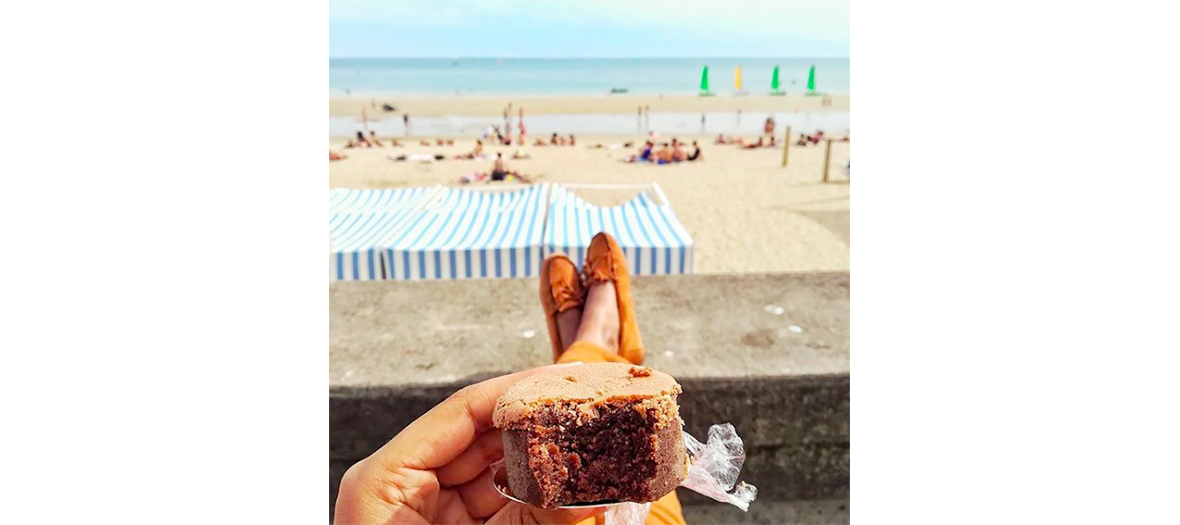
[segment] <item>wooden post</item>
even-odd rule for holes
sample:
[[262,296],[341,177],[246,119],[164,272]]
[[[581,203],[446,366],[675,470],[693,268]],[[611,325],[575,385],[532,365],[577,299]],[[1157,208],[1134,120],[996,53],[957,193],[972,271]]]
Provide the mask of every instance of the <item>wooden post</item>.
[[831,147],[832,143],[832,139],[826,139],[826,148],[824,164],[823,182],[829,182],[829,170]]
[[782,167],[786,167],[788,162],[789,149],[791,133],[791,128],[787,125],[786,130],[784,143],[783,150],[783,154]]

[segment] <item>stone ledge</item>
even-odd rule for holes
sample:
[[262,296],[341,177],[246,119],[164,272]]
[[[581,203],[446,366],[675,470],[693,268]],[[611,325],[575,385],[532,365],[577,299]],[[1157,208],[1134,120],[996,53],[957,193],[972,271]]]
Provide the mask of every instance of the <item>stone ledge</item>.
[[[846,501],[849,489],[849,277],[847,273],[798,274],[641,277],[634,280],[633,291],[648,356],[646,364],[674,375],[685,388],[680,403],[687,430],[702,440],[710,423],[732,422],[746,443],[749,455],[741,478],[759,486],[761,509],[780,509],[729,515],[722,504],[685,494],[686,515],[744,523],[764,521],[810,523],[847,522],[847,504],[838,504],[845,513],[798,514],[799,507],[781,503],[799,501]],[[339,283],[330,284],[330,505],[334,500],[340,478],[346,468],[371,453],[404,427],[455,390],[486,378],[543,364],[551,360],[544,319],[538,305],[536,282],[529,280]]]
[[[401,282],[343,282],[330,284],[330,385],[355,387],[448,384],[477,375],[497,375],[550,363],[551,357],[545,320],[539,306],[537,283],[529,278],[494,280]],[[647,365],[682,379],[697,377],[739,377],[840,374],[849,373],[849,275],[843,272],[796,274],[677,276],[640,277],[633,280],[633,295],[647,352]]]

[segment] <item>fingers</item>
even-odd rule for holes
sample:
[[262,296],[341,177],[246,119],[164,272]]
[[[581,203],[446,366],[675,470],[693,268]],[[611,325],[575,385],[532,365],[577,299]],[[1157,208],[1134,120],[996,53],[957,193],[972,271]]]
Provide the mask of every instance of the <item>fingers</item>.
[[439,482],[445,486],[454,486],[469,482],[486,470],[489,465],[503,457],[502,432],[498,429],[493,429],[482,434],[456,458],[440,468],[436,472]]
[[493,475],[491,469],[486,469],[478,477],[455,488],[462,499],[469,515],[481,519],[491,516],[501,509],[509,500],[500,494],[493,485]]
[[450,490],[445,490],[440,493],[438,511],[431,520],[431,523],[463,525],[470,524],[474,524],[475,521],[466,508],[458,493]]
[[484,432],[492,428],[492,414],[496,401],[511,385],[524,378],[540,372],[557,369],[569,365],[550,365],[495,378],[463,388],[419,418],[400,432],[396,437],[371,456],[375,462],[388,468],[405,467],[425,470],[437,468],[455,459]]
[[428,521],[405,505],[391,505],[390,501],[401,500],[394,495],[388,493],[389,485],[378,477],[366,460],[362,460],[348,469],[341,481],[335,506],[334,524],[342,525],[401,523],[407,524],[428,525]]
[[606,509],[601,507],[593,508],[565,509],[543,509],[514,502],[510,502],[488,520],[485,524],[492,525],[572,525],[590,516],[602,514]]

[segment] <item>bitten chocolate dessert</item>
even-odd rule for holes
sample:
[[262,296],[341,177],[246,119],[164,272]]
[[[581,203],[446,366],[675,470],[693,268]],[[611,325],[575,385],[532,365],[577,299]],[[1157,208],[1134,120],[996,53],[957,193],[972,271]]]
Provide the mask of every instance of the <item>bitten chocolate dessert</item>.
[[529,377],[510,387],[497,402],[493,418],[495,426],[503,430],[504,453],[509,487],[516,498],[539,507],[552,508],[568,504],[613,501],[649,502],[659,499],[679,485],[686,476],[688,463],[676,398],[681,391],[680,385],[669,375],[648,368],[620,363],[591,363]]

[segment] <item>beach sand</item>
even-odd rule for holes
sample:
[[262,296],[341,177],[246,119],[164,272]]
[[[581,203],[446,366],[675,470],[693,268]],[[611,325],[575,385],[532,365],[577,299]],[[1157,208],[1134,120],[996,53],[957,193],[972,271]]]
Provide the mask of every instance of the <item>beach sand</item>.
[[[710,111],[760,111],[783,112],[817,110],[821,109],[821,97],[796,94],[785,96],[770,96],[766,94],[754,94],[739,97],[725,93],[710,97],[702,97],[687,95],[652,96],[612,95],[577,97],[496,97],[480,98],[458,97],[428,97],[402,98],[395,96],[329,98],[329,116],[359,116],[363,108],[369,118],[401,118],[403,113],[413,117],[464,116],[501,116],[508,104],[512,103],[512,119],[516,119],[520,108],[524,108],[525,116],[543,114],[575,114],[598,113],[635,115],[639,106],[650,106],[650,112],[679,112],[692,113]],[[834,95],[829,110],[849,111],[850,97],[846,95]],[[386,103],[393,105],[397,111],[385,114],[380,107]]]
[[[531,160],[507,160],[509,169],[523,173],[539,182],[660,184],[674,210],[696,243],[696,273],[835,271],[850,270],[849,227],[850,187],[843,168],[849,157],[850,143],[833,143],[829,184],[821,182],[824,146],[791,147],[789,167],[781,168],[782,147],[746,151],[731,145],[714,145],[712,136],[681,136],[686,141],[698,140],[703,148],[704,161],[663,166],[620,163],[642,144],[642,135],[578,137],[577,147],[523,147]],[[329,163],[329,188],[386,188],[440,184],[458,186],[461,174],[490,171],[496,151],[510,157],[517,147],[488,146],[489,160],[449,160],[432,163],[396,162],[386,156],[417,153],[442,153],[449,157],[472,150],[475,139],[458,139],[453,146],[420,146],[417,138],[405,140],[405,148],[344,149],[342,140],[329,139],[330,149],[349,155],[347,159]],[[594,205],[614,205],[633,195],[637,190],[576,190]],[[636,140],[635,149],[587,149],[589,145],[619,143]],[[554,99],[554,107],[576,108],[576,99]],[[532,99],[525,105],[526,113],[546,107]],[[447,109],[451,114],[479,109],[462,106]],[[748,97],[748,101],[774,97]],[[637,102],[628,102],[633,112]],[[498,113],[502,106],[491,103]]]

